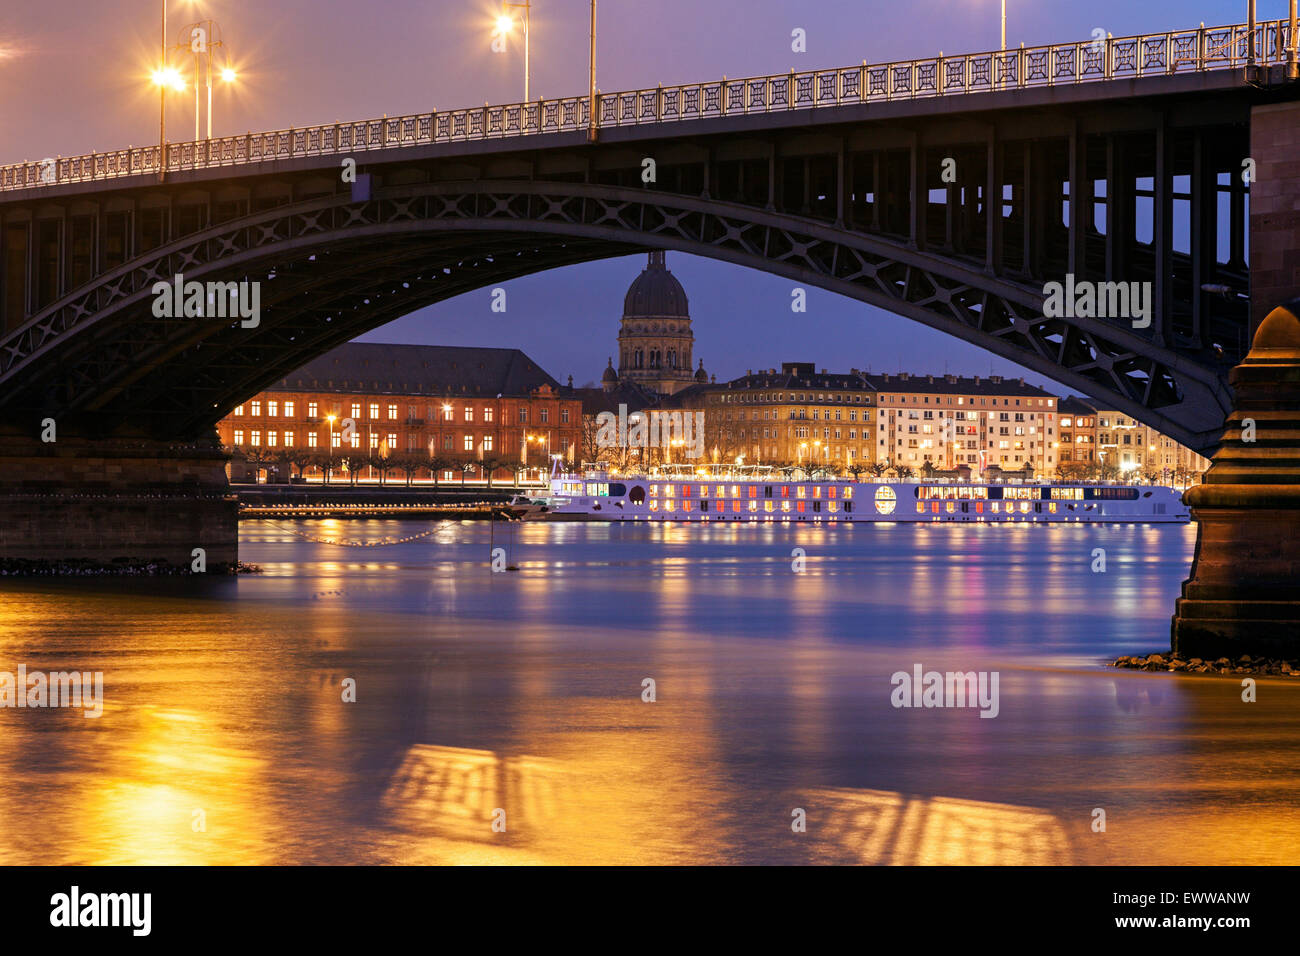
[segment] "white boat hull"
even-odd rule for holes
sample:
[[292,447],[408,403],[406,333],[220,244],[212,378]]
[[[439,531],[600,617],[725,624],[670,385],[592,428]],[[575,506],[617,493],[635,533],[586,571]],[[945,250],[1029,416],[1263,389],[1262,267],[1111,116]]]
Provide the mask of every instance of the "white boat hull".
[[1002,485],[954,484],[913,481],[875,482],[692,479],[688,481],[650,478],[624,479],[569,475],[554,478],[545,516],[552,519],[706,523],[763,523],[848,524],[865,522],[1064,523],[1108,522],[1186,523],[1190,516],[1179,491],[1159,486],[1051,484]]

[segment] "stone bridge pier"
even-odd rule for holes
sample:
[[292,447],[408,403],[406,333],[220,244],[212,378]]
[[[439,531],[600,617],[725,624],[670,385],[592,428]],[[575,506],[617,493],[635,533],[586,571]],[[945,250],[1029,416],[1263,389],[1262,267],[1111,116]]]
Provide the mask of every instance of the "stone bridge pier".
[[1222,441],[1202,484],[1191,488],[1184,497],[1199,528],[1191,577],[1184,583],[1172,623],[1172,649],[1188,657],[1213,658],[1246,654],[1295,659],[1300,653],[1300,301],[1300,297],[1270,312],[1256,331],[1248,357],[1229,375],[1235,394],[1235,408],[1228,419]]
[[11,571],[103,567],[124,568],[154,565],[167,569],[192,569],[199,548],[208,573],[228,571],[237,563],[238,504],[230,491],[225,471],[226,457],[215,439],[192,444],[139,439],[96,440],[58,434],[51,443],[26,435],[0,435],[0,569]]

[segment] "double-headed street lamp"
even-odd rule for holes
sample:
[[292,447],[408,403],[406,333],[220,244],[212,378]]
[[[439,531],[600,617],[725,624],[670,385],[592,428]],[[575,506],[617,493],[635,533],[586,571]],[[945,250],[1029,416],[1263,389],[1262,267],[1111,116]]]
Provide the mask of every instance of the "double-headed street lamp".
[[[182,29],[181,36],[185,38],[176,44],[175,50],[192,54],[194,58],[195,126],[195,141],[200,140],[200,67],[205,68],[205,82],[207,93],[207,138],[212,139],[212,94],[213,72],[212,55],[213,47],[225,47],[220,26],[210,19],[191,23]],[[217,71],[222,82],[231,83],[238,77],[227,53],[224,66]]]
[[[176,92],[184,92],[186,82],[178,70],[170,65],[167,20],[167,0],[160,0],[160,61],[151,74],[152,83],[159,89],[159,134],[158,175],[160,183],[165,179],[166,163],[166,94],[169,88]],[[220,30],[212,20],[192,24],[186,28],[190,38],[188,44],[178,44],[177,49],[186,49],[195,54],[195,141],[199,138],[198,56],[207,56],[208,116],[208,139],[212,136],[211,117],[211,48],[214,29],[219,35]],[[237,74],[228,60],[219,73],[224,82],[232,82]],[[215,44],[225,46],[219,39]]]

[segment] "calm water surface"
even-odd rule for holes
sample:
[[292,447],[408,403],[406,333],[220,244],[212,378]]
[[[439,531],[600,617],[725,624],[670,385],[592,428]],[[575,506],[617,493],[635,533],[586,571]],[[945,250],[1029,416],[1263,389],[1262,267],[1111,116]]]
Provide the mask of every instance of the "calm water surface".
[[[0,579],[0,670],[103,670],[104,716],[91,720],[72,710],[0,709],[0,828],[32,837],[0,842],[1,863],[472,863],[477,862],[1300,863],[1300,683],[1260,680],[1258,703],[1242,703],[1240,679],[1115,672],[1100,665],[1109,656],[1168,647],[1169,615],[1193,553],[1194,526],[703,527],[357,521],[243,524],[241,557],[266,569],[263,575],[205,579]],[[999,672],[1000,715],[983,720],[976,710],[892,708],[890,675],[919,663],[926,669]],[[490,573],[491,546],[506,546],[518,572]],[[437,529],[425,538],[390,546],[354,545]],[[1092,573],[1095,548],[1105,548],[1106,573]],[[1106,832],[1093,832],[1094,808],[1106,810]],[[793,548],[804,549],[806,571],[792,572]],[[356,681],[356,702],[342,701],[344,679]],[[643,679],[655,681],[656,702],[643,702]],[[791,832],[795,810],[806,815],[807,832]]]

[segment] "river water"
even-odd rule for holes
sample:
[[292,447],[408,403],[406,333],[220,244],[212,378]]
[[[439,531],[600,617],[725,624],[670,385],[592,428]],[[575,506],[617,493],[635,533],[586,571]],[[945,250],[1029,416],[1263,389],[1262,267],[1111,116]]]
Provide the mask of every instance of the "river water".
[[[0,863],[574,863],[791,862],[944,863],[1300,863],[1300,682],[1260,679],[1257,702],[1243,702],[1240,678],[1117,672],[1102,665],[1115,655],[1168,648],[1169,617],[1194,549],[1194,526],[722,526],[303,521],[243,523],[240,556],[265,572],[231,578],[0,579],[0,671],[103,671],[102,717],[72,709],[0,708],[0,828],[17,838],[0,843]],[[997,717],[971,707],[893,707],[894,673],[978,671],[998,676]],[[493,546],[518,570],[491,572]]]

